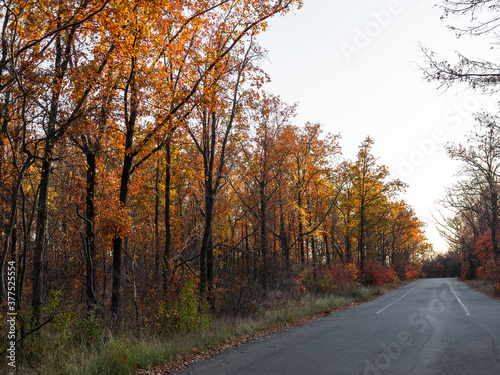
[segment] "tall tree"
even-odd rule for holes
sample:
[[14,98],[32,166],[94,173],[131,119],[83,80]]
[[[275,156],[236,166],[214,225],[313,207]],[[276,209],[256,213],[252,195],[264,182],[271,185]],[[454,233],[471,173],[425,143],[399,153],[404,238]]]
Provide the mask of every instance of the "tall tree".
[[347,172],[356,195],[357,214],[359,219],[358,224],[358,253],[362,270],[366,260],[366,242],[367,222],[370,214],[370,210],[392,197],[398,192],[402,190],[405,186],[401,181],[397,180],[386,181],[389,175],[388,167],[381,165],[377,165],[377,159],[372,155],[371,150],[374,141],[368,136],[359,147],[356,161],[349,166]]
[[[205,84],[205,88],[208,90],[197,111],[198,117],[187,129],[195,145],[203,160],[204,224],[200,248],[200,294],[204,296],[207,291],[212,291],[214,278],[213,269],[213,226],[215,205],[217,196],[225,185],[233,162],[228,167],[227,162],[235,158],[234,136],[235,127],[241,124],[241,112],[242,98],[245,92],[241,87],[243,81],[251,68],[251,63],[255,53],[253,42],[251,41],[243,58],[230,59],[226,60],[226,64],[221,70],[217,69]],[[199,125],[196,130],[195,125]],[[233,151],[233,155],[229,154]]]
[[[292,146],[289,135],[291,131],[289,122],[294,115],[296,106],[289,106],[282,102],[280,98],[269,94],[264,93],[259,96],[253,95],[248,103],[248,120],[251,125],[250,134],[254,135],[241,141],[242,154],[240,170],[244,173],[244,181],[243,186],[233,186],[239,198],[251,215],[257,219],[259,228],[260,254],[262,258],[262,274],[261,281],[263,289],[267,292],[269,275],[269,257],[268,238],[270,233],[280,238],[282,243],[287,271],[289,271],[289,249],[284,236],[284,227],[280,235],[270,225],[270,207],[271,199],[276,197],[279,186],[277,182],[278,176],[284,173],[284,163],[291,156]],[[284,225],[282,220],[279,225]],[[244,188],[244,192],[238,191]]]
[[[299,129],[297,134],[293,160],[293,170],[292,175],[296,200],[298,228],[298,236],[297,238],[301,263],[305,264],[306,260],[305,237],[315,231],[321,223],[326,219],[327,215],[323,216],[320,222],[312,223],[310,214],[308,208],[309,199],[308,198],[311,190],[317,181],[328,177],[331,172],[331,162],[341,150],[337,142],[339,136],[330,134],[322,138],[322,130],[319,124],[307,123],[303,129]],[[334,207],[330,205],[326,208],[330,211]]]

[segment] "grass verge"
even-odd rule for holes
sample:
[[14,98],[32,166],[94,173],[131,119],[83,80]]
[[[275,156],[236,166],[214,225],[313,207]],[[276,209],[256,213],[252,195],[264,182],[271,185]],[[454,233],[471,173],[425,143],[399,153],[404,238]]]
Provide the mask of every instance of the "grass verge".
[[490,282],[486,280],[461,280],[466,283],[471,287],[476,290],[493,298],[498,299],[500,300],[500,284],[495,285]]

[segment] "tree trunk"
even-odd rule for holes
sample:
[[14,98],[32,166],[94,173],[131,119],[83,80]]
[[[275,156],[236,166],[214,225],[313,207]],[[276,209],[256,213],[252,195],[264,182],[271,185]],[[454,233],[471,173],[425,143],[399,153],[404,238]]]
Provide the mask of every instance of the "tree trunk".
[[326,264],[326,267],[328,268],[331,266],[332,260],[330,252],[327,233],[325,233],[323,234],[323,238],[325,245]]
[[[124,112],[126,130],[125,139],[124,155],[120,185],[120,194],[119,196],[120,210],[126,208],[129,189],[129,185],[134,157],[138,154],[133,152],[133,148],[135,129],[138,113],[139,100],[138,97],[138,90],[135,78],[135,66],[136,62],[134,56],[131,61],[130,75],[127,82],[124,94]],[[113,255],[112,270],[113,276],[112,280],[111,313],[118,324],[121,320],[121,287],[122,275],[121,271],[122,257],[122,249],[123,239],[122,235],[118,233],[113,239]]]
[[208,268],[213,266],[213,262],[206,261],[209,256],[211,244],[214,202],[214,196],[212,190],[212,180],[210,176],[206,179],[205,190],[205,209],[204,228],[200,252],[200,278],[199,289],[201,297],[206,296],[209,281],[209,274],[213,275],[213,270],[209,270]]
[[158,160],[155,170],[155,205],[154,228],[154,246],[155,252],[154,259],[154,263],[153,284],[157,285],[159,274],[160,250],[159,220],[159,206],[160,202],[159,181],[160,170],[159,161]]
[[313,275],[313,279],[316,279],[317,277],[317,259],[316,246],[316,242],[314,237],[311,238],[312,256]]
[[285,223],[284,219],[282,203],[280,197],[280,239],[285,266],[285,269],[287,278],[290,278],[291,273],[290,260],[290,249],[288,241],[288,239],[285,227]]
[[302,215],[301,210],[302,206],[300,196],[298,200],[299,215],[298,220],[299,220],[298,224],[299,234],[298,232],[299,238],[299,248],[301,264],[304,265],[306,262],[306,257],[304,244],[303,231]]
[[89,312],[98,306],[98,302],[96,288],[94,262],[96,255],[94,228],[95,218],[95,200],[96,168],[96,157],[95,153],[89,151],[86,155],[87,161],[86,201],[86,240],[88,248],[88,252],[86,258],[86,289],[88,309]]
[[[21,189],[25,171],[32,165],[34,159],[32,157],[28,157],[25,161],[22,168],[17,177],[16,183],[11,193],[11,204],[9,216],[9,221],[4,238],[4,242],[2,252],[0,259],[0,301],[5,297],[5,266],[7,258],[8,250],[10,246],[10,240],[16,225],[16,220],[18,200],[19,193]],[[15,245],[12,245],[13,250]]]
[[52,147],[49,141],[46,147],[45,158],[42,164],[42,169],[40,179],[39,193],[37,209],[37,215],[34,253],[33,256],[33,284],[31,305],[33,310],[33,323],[38,325],[42,322],[41,307],[43,302],[44,274],[44,261],[45,239],[47,220],[47,207],[49,184],[51,172],[51,166],[50,155],[52,151]]
[[348,262],[350,262],[352,259],[352,253],[351,248],[352,246],[350,233],[348,228],[346,228],[345,239],[345,257]]
[[[113,273],[112,286],[111,311],[117,321],[121,321],[121,286],[122,276],[121,272],[122,256],[122,251],[123,237],[118,233],[113,239],[113,260],[112,267]],[[130,174],[132,166],[132,156],[126,152],[131,148],[127,147],[126,148],[121,178],[120,191],[120,209],[125,208],[127,204],[128,188],[130,178]],[[132,136],[128,134],[128,136]]]
[[360,212],[360,218],[359,239],[359,243],[358,248],[360,260],[360,267],[363,271],[364,268],[365,260],[364,238],[365,232],[364,234],[365,218],[364,209],[365,209],[363,200],[361,201]]
[[207,249],[207,285],[209,294],[208,295],[208,299],[210,307],[213,312],[215,309],[215,297],[213,293],[214,287],[214,269],[213,238],[212,236],[213,234],[211,229],[209,240],[209,245]]
[[267,292],[268,286],[268,270],[267,257],[268,253],[267,244],[267,235],[266,231],[267,217],[267,212],[265,190],[265,185],[262,180],[260,183],[260,233],[261,251],[263,263],[262,268],[262,286],[265,292]]
[[246,269],[247,279],[247,283],[249,284],[251,276],[250,267],[250,250],[249,246],[248,229],[248,224],[245,224],[245,232],[244,236],[245,251]]
[[171,212],[170,208],[171,202],[171,152],[170,137],[168,137],[165,147],[165,242],[163,262],[163,291],[166,299],[168,291],[168,285],[170,274],[170,263],[171,241]]

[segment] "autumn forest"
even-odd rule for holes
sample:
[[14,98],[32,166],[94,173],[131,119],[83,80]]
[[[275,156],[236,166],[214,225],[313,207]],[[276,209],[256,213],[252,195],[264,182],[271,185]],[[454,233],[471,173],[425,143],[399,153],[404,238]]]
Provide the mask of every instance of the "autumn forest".
[[[347,286],[374,287],[424,276],[424,272],[445,275],[438,260],[429,260],[434,251],[425,236],[425,225],[404,200],[405,183],[393,178],[372,150],[374,142],[367,134],[353,161],[342,157],[342,134],[331,134],[319,123],[296,123],[298,106],[262,89],[270,78],[259,66],[266,53],[258,44],[259,34],[265,32],[269,19],[300,8],[301,0],[103,1],[3,1],[0,67],[0,286],[3,321],[10,312],[16,314],[17,361],[31,371],[46,360],[39,351],[47,337],[65,337],[62,346],[75,345],[75,331],[107,345],[105,330],[114,336],[124,331],[154,332],[163,335],[205,329],[216,316],[251,316],[280,300],[300,301],[307,294],[341,293]],[[472,256],[474,244],[496,242],[498,222],[489,227],[487,219],[475,237],[456,226],[466,258]],[[473,272],[492,272],[474,259]],[[453,157],[466,159],[464,150],[449,149]],[[0,348],[6,362],[8,348]],[[474,210],[459,214],[474,216]]]

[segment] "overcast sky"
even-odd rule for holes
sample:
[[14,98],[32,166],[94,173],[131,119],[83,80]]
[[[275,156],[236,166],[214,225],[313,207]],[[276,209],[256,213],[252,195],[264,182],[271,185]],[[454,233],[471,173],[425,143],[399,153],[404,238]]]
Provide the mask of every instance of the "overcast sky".
[[304,0],[304,7],[282,18],[273,19],[267,32],[260,36],[260,44],[268,50],[268,61],[263,63],[264,70],[270,74],[272,81],[264,89],[280,96],[289,103],[299,102],[297,123],[320,122],[328,132],[341,134],[342,158],[354,159],[359,145],[368,134],[375,140],[374,155],[380,158],[379,162],[388,166],[393,178],[399,178],[410,185],[403,198],[414,207],[419,217],[427,223],[427,236],[437,251],[447,251],[447,245],[436,230],[432,217],[440,207],[436,202],[444,195],[444,186],[450,186],[456,178],[457,164],[449,160],[444,149],[445,143],[462,141],[465,134],[475,126],[472,114],[484,108],[492,111],[497,108],[492,99],[461,87],[447,90],[439,90],[437,84],[424,81],[419,65],[424,66],[425,62],[419,44],[438,53],[441,58],[454,58],[454,51],[459,50],[470,57],[485,57],[494,52],[486,42],[477,39],[465,38],[458,40],[446,26],[457,21],[453,19],[441,20],[442,11],[435,6],[436,0]]

